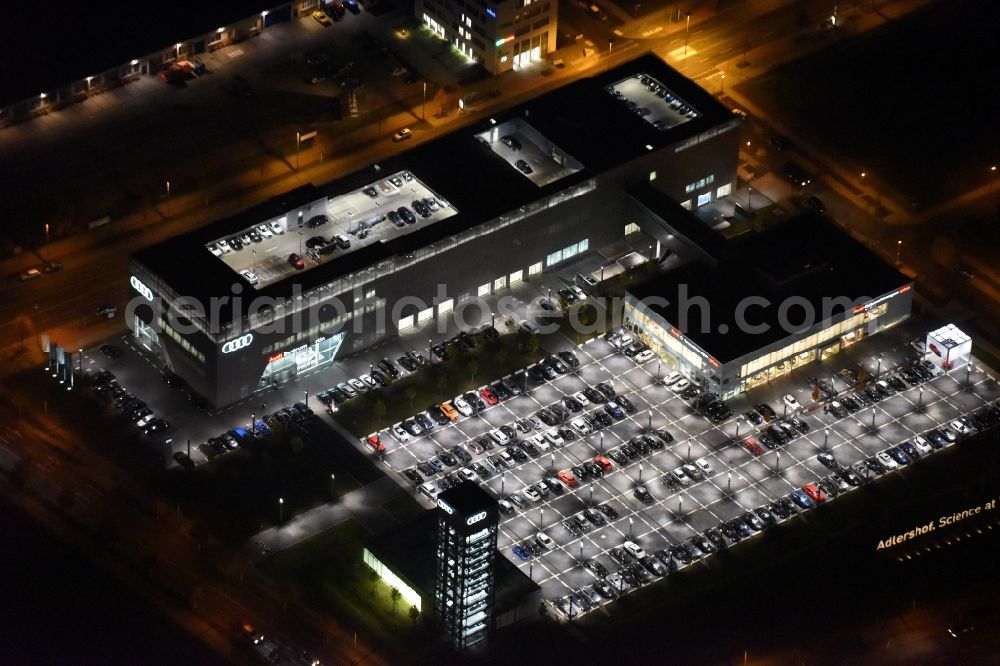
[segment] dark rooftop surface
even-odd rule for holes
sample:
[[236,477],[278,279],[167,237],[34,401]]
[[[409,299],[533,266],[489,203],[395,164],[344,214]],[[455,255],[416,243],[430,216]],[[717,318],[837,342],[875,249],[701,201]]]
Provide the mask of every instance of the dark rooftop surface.
[[[648,153],[647,144],[657,149],[675,144],[733,119],[732,113],[710,95],[656,57],[647,55],[595,76],[579,80],[493,116],[498,123],[521,116],[546,137],[582,163],[583,170],[541,187],[524,177],[474,136],[492,126],[488,119],[474,123],[379,163],[380,172],[369,166],[315,189],[329,198],[364,187],[384,174],[407,170],[452,203],[459,213],[425,228],[350,252],[288,279],[258,288],[256,295],[287,299],[297,283],[304,291],[398,255],[404,255],[577,184]],[[194,231],[137,252],[135,258],[170,284],[178,292],[207,304],[210,297],[230,294],[234,281],[243,281],[221,261],[203,249],[206,243],[269,219],[283,203],[265,203]],[[640,71],[652,74],[699,111],[700,116],[668,131],[659,131],[604,91],[604,86]],[[305,200],[309,189],[301,189],[284,196]]]
[[[382,562],[415,586],[425,599],[432,601],[434,596],[436,569],[436,548],[437,520],[435,511],[428,511],[415,520],[375,539],[367,547]],[[497,552],[495,558],[496,567],[495,578],[495,611],[500,614],[519,604],[525,597],[539,591],[539,586],[527,576],[502,554]]]
[[194,36],[200,35],[279,4],[276,0],[176,0],[169,2],[120,4],[108,2],[71,2],[67,0],[54,0],[39,6],[28,3],[16,3],[6,6],[0,29],[0,57],[7,65],[0,81],[0,106],[17,102],[58,86],[102,72]]
[[445,502],[452,507],[462,516],[469,516],[485,510],[495,509],[497,505],[496,499],[482,488],[479,484],[468,481],[465,481],[443,491],[438,495],[438,499]]
[[[845,297],[853,302],[863,302],[909,285],[912,281],[848,235],[839,230],[826,217],[813,213],[805,213],[757,234],[732,242],[715,267],[699,262],[687,264],[630,288],[630,293],[637,298],[662,297],[670,302],[666,305],[652,305],[651,309],[677,328],[694,343],[723,363],[736,359],[792,334],[779,324],[779,305],[787,298],[803,299],[813,307],[817,323],[827,316],[837,316],[847,309],[843,306],[832,307],[824,317],[824,300]],[[751,325],[764,324],[768,329],[761,333],[740,332],[736,313],[738,304],[749,297],[764,297],[768,302],[763,308],[753,304],[745,310],[744,320]],[[711,304],[708,313],[709,326],[703,331],[701,309],[694,304],[687,308],[687,322],[681,321],[684,304],[678,296],[682,287],[686,288],[687,302],[701,296]],[[795,325],[803,320],[803,308],[797,305],[788,309],[787,319]]]

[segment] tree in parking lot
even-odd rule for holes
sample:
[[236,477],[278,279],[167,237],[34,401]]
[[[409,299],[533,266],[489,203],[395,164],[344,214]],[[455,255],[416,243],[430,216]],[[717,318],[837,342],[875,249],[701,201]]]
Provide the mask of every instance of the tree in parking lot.
[[381,400],[377,400],[373,406],[372,411],[376,415],[378,424],[378,428],[381,429],[381,422],[383,417],[387,411],[387,405]]
[[467,365],[466,368],[470,375],[470,382],[474,382],[474,378],[479,369],[479,363],[475,359],[471,359]]
[[409,401],[411,411],[413,408],[413,402],[417,395],[417,389],[413,386],[408,386],[405,391],[405,394]]
[[392,611],[394,615],[397,611],[397,607],[399,598],[400,598],[401,594],[397,587],[392,587],[390,593],[391,598],[393,603],[393,607]]

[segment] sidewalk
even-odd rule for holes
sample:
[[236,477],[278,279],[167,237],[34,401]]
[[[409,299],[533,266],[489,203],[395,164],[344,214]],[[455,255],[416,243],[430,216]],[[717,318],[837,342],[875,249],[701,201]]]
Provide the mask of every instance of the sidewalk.
[[380,534],[396,526],[399,522],[381,506],[405,493],[403,489],[392,477],[384,476],[376,481],[339,497],[335,501],[324,504],[288,519],[285,524],[268,529],[254,536],[247,545],[250,557],[256,561],[271,553],[285,549],[328,530],[345,521],[355,519],[372,535]]

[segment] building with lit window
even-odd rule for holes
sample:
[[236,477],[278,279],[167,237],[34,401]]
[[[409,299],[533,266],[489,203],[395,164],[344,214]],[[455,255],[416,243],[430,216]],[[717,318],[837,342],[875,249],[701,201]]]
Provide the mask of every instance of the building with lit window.
[[417,0],[414,4],[415,15],[435,35],[448,42],[471,61],[477,62],[492,74],[526,66],[534,62],[545,61],[547,54],[556,49],[558,0],[477,0],[469,2],[446,0]]
[[[629,288],[623,307],[623,324],[672,366],[726,399],[813,361],[826,358],[864,338],[905,320],[911,312],[913,281],[819,215],[810,213],[791,218],[762,232],[729,242],[703,235],[704,259],[691,262]],[[677,211],[667,220],[680,234],[703,226],[697,221],[684,220],[685,211]]]
[[499,518],[497,500],[477,483],[466,481],[441,492],[437,498],[437,560],[435,594],[437,616],[446,637],[456,648],[465,648],[486,639],[494,627],[494,600],[496,584],[496,548]]
[[[672,232],[637,192],[651,191],[689,209],[727,194],[735,181],[741,121],[710,95],[651,55],[570,84],[323,185],[306,185],[207,226],[134,253],[129,278],[133,306],[125,314],[138,340],[217,408],[231,404],[396,335],[412,335],[437,317],[448,317],[484,296],[500,294],[521,282],[561,269],[582,257],[643,237],[650,254],[670,242]],[[170,316],[188,304],[182,316]]]

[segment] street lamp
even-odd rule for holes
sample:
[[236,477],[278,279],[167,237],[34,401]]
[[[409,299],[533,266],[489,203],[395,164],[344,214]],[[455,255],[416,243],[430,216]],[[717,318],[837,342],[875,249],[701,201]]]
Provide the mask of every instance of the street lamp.
[[297,172],[299,169],[299,158],[301,138],[301,132],[296,131],[296,161],[295,168]]
[[279,524],[283,524],[283,506],[284,502],[283,498],[279,498]]
[[721,88],[720,93],[724,95],[725,74],[723,71],[721,74]]
[[330,486],[331,498],[334,499],[335,497],[335,485],[334,487],[335,479],[335,474],[331,472],[330,479]]
[[900,258],[901,248],[903,241],[901,240],[897,240],[897,248],[895,264],[896,262],[897,266],[900,262]]
[[169,217],[170,215],[170,206],[171,188],[171,184],[168,179],[165,184],[166,184],[166,216]]

